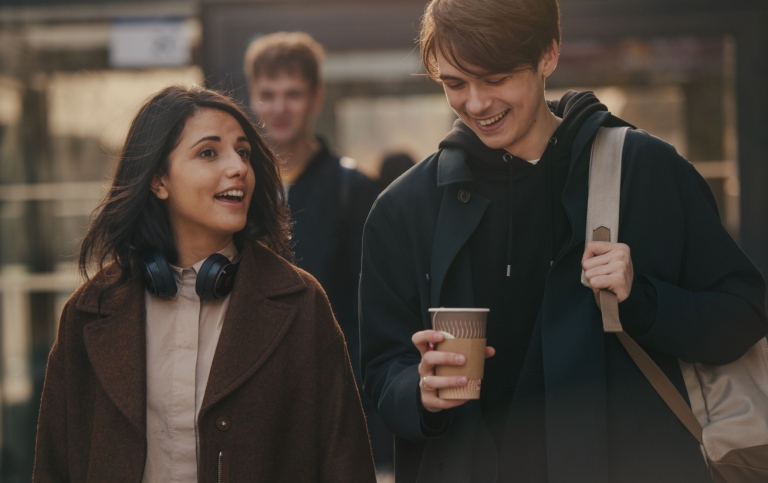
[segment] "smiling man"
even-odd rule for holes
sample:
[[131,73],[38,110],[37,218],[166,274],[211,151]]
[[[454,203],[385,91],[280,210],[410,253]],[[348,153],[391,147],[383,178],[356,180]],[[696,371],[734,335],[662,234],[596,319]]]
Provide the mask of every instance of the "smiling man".
[[322,46],[304,32],[278,32],[257,38],[249,46],[245,54],[244,68],[249,88],[251,108],[257,117],[266,140],[281,160],[281,177],[287,193],[293,226],[292,240],[296,264],[316,277],[326,291],[337,319],[345,335],[356,378],[360,380],[359,352],[358,297],[357,292],[360,269],[362,231],[366,217],[379,190],[378,185],[358,171],[342,165],[339,158],[315,132],[315,122],[322,106],[324,94],[321,72],[321,65],[324,54]]
[[[703,178],[670,145],[639,130],[629,129],[622,156],[620,243],[584,242],[590,152],[598,127],[629,126],[609,112],[591,92],[569,92],[558,101],[545,101],[545,81],[557,67],[560,49],[559,9],[556,0],[431,0],[426,9],[420,32],[421,56],[430,77],[442,84],[448,101],[459,118],[434,153],[380,195],[365,227],[360,291],[362,359],[365,390],[396,437],[395,464],[397,482],[517,482],[588,483],[703,482],[710,478],[697,443],[645,380],[613,334],[605,335],[593,292],[580,283],[582,268],[593,289],[608,289],[616,293],[624,329],[644,347],[684,394],[685,388],[677,360],[723,363],[736,358],[768,332],[763,303],[766,286],[761,275],[721,226],[712,194]],[[485,372],[480,400],[440,400],[438,389],[467,385],[467,378],[435,376],[435,365],[463,365],[463,357],[433,349],[445,336],[432,329],[428,307],[489,307]]]
[[358,171],[341,165],[339,156],[331,152],[325,142],[315,135],[315,120],[321,109],[324,95],[321,74],[321,64],[324,54],[320,44],[304,32],[279,32],[260,37],[251,43],[245,54],[245,71],[249,86],[251,108],[257,116],[267,141],[280,158],[282,178],[294,223],[292,240],[297,265],[313,274],[324,288],[346,337],[355,371],[359,378],[359,344],[357,306],[357,289],[360,267],[360,245],[365,218],[378,192],[377,185]]

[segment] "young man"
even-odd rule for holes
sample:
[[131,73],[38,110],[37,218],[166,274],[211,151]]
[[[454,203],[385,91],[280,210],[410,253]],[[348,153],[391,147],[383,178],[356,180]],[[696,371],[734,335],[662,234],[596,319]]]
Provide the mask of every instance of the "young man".
[[[432,0],[425,11],[420,38],[422,57],[430,77],[442,83],[449,103],[460,118],[434,154],[381,194],[369,216],[364,234],[361,297],[362,360],[365,390],[396,437],[395,465],[397,482],[446,481],[588,483],[702,482],[710,479],[697,443],[645,380],[614,335],[605,335],[593,292],[579,283],[582,267],[593,289],[607,288],[617,294],[623,326],[645,348],[685,395],[685,389],[677,359],[721,364],[736,358],[768,331],[763,304],[765,285],[761,275],[721,226],[714,200],[704,180],[670,145],[639,130],[629,130],[623,152],[619,244],[584,241],[591,145],[599,126],[626,126],[589,92],[570,92],[557,102],[545,102],[545,80],[557,67],[560,41],[559,12],[556,0]],[[431,329],[428,307],[489,307],[487,358],[480,401],[439,400],[436,389],[467,384],[466,378],[435,376],[437,364],[462,365],[463,357],[432,349],[444,336]]]
[[281,158],[281,176],[288,195],[293,225],[293,241],[297,265],[315,276],[326,291],[338,320],[346,336],[355,371],[359,374],[359,344],[357,306],[357,289],[360,267],[360,245],[365,218],[378,192],[377,185],[358,171],[342,166],[340,160],[314,132],[314,122],[324,100],[320,68],[324,50],[311,36],[301,32],[280,32],[260,37],[251,43],[245,54],[245,71],[248,81],[252,109],[259,119],[267,141]]
[[[281,159],[281,175],[288,197],[293,225],[293,244],[296,264],[316,277],[326,291],[337,319],[344,333],[358,384],[360,380],[359,350],[358,297],[357,293],[360,269],[362,229],[369,210],[379,191],[378,185],[358,171],[341,165],[339,156],[331,152],[323,140],[315,135],[314,124],[322,105],[323,91],[320,66],[323,58],[323,49],[311,36],[302,32],[279,32],[260,37],[250,44],[245,54],[244,68],[249,87],[251,107],[259,120],[267,141]],[[370,407],[370,403],[363,397],[364,405]],[[376,435],[386,438],[386,434]]]

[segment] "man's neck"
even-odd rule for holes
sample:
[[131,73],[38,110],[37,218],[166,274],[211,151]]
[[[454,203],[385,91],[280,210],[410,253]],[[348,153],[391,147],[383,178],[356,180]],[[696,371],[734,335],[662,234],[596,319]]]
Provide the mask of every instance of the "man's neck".
[[278,146],[274,148],[275,152],[279,155],[281,163],[280,166],[280,174],[283,184],[290,185],[296,181],[307,168],[311,160],[320,149],[320,142],[313,136],[303,137],[292,143]]
[[517,146],[512,148],[508,147],[507,151],[520,158],[526,160],[537,160],[541,158],[552,136],[563,120],[556,116],[548,109],[541,114],[540,121],[531,133],[531,137],[525,145]]

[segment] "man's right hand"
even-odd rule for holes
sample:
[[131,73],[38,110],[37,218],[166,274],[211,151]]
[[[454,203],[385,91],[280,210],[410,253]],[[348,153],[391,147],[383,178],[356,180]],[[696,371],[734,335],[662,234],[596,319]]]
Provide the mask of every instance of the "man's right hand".
[[[437,389],[455,387],[467,386],[468,380],[466,376],[435,376],[435,369],[436,365],[448,365],[461,366],[466,362],[464,356],[460,354],[435,350],[436,345],[444,340],[444,334],[434,330],[426,330],[415,333],[412,337],[412,341],[421,354],[421,361],[418,367],[420,379],[419,384],[422,403],[425,409],[431,412],[436,412],[462,405],[468,401],[467,399],[439,399]],[[495,353],[495,349],[491,347],[485,347],[486,358],[492,357]]]

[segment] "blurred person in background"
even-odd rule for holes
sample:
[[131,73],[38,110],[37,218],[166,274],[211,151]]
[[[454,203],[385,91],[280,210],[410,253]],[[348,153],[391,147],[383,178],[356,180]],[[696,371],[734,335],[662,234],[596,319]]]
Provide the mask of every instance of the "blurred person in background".
[[381,162],[378,181],[382,190],[389,186],[393,181],[399,177],[416,164],[412,156],[405,152],[393,152],[384,156]]
[[[340,157],[331,151],[325,141],[315,135],[315,120],[321,109],[324,95],[321,74],[321,64],[325,55],[322,46],[304,32],[278,32],[257,38],[247,48],[244,60],[244,71],[249,84],[250,106],[257,117],[267,142],[280,159],[280,175],[286,191],[293,225],[292,247],[295,253],[295,263],[315,276],[327,293],[334,312],[346,338],[356,378],[360,383],[358,304],[358,291],[363,226],[371,206],[379,191],[377,184],[358,171],[342,165]],[[368,401],[363,400],[369,419],[375,418]],[[374,455],[382,453],[374,446]],[[380,466],[388,463],[377,459]]]
[[[277,162],[244,113],[230,98],[210,90],[173,86],[160,91],[143,105],[130,127],[109,192],[94,217],[80,248],[79,266],[87,281],[74,293],[63,310],[58,336],[50,354],[39,416],[33,480],[37,482],[58,481],[219,481],[376,481],[364,417],[343,338],[322,288],[312,276],[289,263],[289,223]],[[89,269],[99,270],[91,279]]]
[[[656,393],[613,334],[605,334],[593,291],[604,288],[616,293],[624,329],[644,347],[682,393],[687,395],[678,360],[722,364],[736,359],[768,332],[764,306],[765,284],[763,277],[721,225],[714,199],[704,178],[671,146],[641,130],[629,129],[623,149],[619,243],[584,241],[591,145],[599,127],[629,126],[609,112],[591,92],[568,92],[559,101],[545,101],[545,81],[557,67],[560,48],[559,8],[556,0],[432,0],[427,6],[420,33],[422,59],[430,77],[441,83],[449,103],[459,118],[436,151],[380,194],[365,227],[360,294],[363,386],[396,436],[395,467],[397,483],[450,481],[584,483],[711,482],[699,444]],[[463,356],[432,349],[446,336],[432,329],[429,307],[489,307],[485,371],[479,401],[439,399],[438,389],[467,385],[467,377],[435,376],[435,365],[464,365]],[[580,283],[583,269],[592,289]]]

